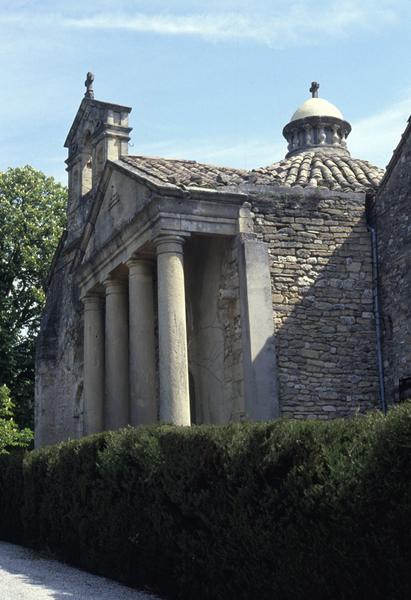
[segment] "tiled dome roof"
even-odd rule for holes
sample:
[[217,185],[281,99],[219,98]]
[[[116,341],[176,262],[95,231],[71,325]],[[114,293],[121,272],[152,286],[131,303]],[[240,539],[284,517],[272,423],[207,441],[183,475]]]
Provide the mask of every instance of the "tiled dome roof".
[[368,161],[352,158],[348,155],[335,155],[329,152],[317,151],[306,151],[292,156],[270,166],[253,171],[257,176],[258,183],[270,183],[274,181],[287,186],[317,187],[322,186],[332,190],[352,190],[357,191],[376,190],[384,174],[384,170],[372,165]]

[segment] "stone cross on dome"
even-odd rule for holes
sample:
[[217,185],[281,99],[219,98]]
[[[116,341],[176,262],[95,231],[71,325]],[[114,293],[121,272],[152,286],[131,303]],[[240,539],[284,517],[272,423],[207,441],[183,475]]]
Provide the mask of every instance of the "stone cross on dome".
[[90,72],[88,72],[86,78],[85,84],[84,84],[86,88],[85,97],[88,98],[93,99],[94,97],[93,83],[94,79],[94,74]]
[[318,98],[318,92],[320,85],[319,83],[314,81],[315,82],[312,82],[310,90],[309,90],[312,94],[312,98]]

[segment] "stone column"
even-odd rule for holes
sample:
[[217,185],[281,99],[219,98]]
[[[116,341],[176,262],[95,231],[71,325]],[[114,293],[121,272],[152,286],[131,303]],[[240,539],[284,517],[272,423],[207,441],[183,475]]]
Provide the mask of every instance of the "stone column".
[[153,266],[150,260],[139,258],[132,258],[127,264],[129,271],[129,358],[130,380],[130,421],[132,425],[155,423],[158,419],[156,392],[156,367],[155,344],[154,307],[153,282]]
[[160,420],[178,425],[190,425],[190,410],[188,372],[185,295],[183,260],[183,249],[184,237],[170,235],[158,237],[155,241],[157,252],[158,282],[158,313],[159,347],[160,389]]
[[104,283],[106,292],[106,307],[105,330],[106,334],[105,353],[106,388],[105,419],[105,429],[116,429],[129,424],[129,384],[128,329],[128,305],[127,282],[123,279],[108,278]]
[[104,427],[103,415],[104,395],[104,300],[102,296],[96,293],[89,293],[83,298],[84,312],[84,431],[85,435],[102,431]]

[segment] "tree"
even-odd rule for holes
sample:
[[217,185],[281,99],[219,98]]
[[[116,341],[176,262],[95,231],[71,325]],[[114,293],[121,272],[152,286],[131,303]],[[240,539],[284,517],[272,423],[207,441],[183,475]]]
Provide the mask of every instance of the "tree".
[[27,428],[20,430],[13,418],[13,410],[14,406],[10,397],[10,391],[6,385],[2,385],[0,388],[0,455],[7,453],[12,447],[27,447],[31,442],[33,438],[33,432]]
[[21,168],[12,168],[0,174],[0,385],[6,384],[10,390],[16,406],[16,420],[22,426],[33,426],[35,340],[39,326],[42,307],[45,299],[44,287],[54,252],[62,232],[66,217],[67,189],[52,178],[29,166]]

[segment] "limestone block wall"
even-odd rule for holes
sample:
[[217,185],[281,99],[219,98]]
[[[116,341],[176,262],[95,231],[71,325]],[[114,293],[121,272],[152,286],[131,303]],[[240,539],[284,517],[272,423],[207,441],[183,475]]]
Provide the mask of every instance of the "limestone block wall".
[[74,251],[66,253],[63,251],[57,261],[47,294],[46,304],[42,317],[40,333],[37,341],[36,362],[35,441],[36,446],[51,444],[65,439],[83,436],[83,330],[82,309],[78,295],[78,289],[73,280],[73,276],[70,272]]
[[404,138],[399,157],[377,195],[373,209],[375,225],[377,229],[380,295],[383,326],[383,351],[385,378],[385,390],[388,403],[411,397],[411,249],[411,136]]
[[242,336],[240,306],[239,278],[238,269],[238,240],[231,238],[226,244],[223,259],[218,305],[218,313],[224,329],[224,400],[229,409],[228,420],[237,421],[242,419],[245,414],[244,381]]
[[376,357],[376,340],[373,305],[371,242],[366,223],[364,194],[344,193],[296,188],[289,190],[283,190],[253,194],[251,198],[256,233],[269,244],[271,268],[273,308],[276,333],[281,414],[289,417],[326,419],[349,415],[358,410],[362,411],[378,404]]

